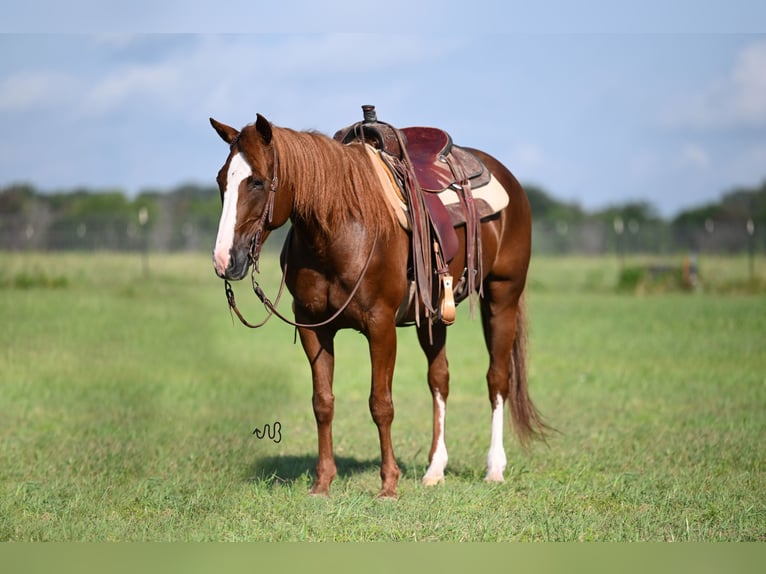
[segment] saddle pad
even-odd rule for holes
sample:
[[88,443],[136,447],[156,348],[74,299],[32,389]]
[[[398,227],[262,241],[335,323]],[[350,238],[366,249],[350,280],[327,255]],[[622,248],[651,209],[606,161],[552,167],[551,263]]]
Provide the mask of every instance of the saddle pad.
[[386,196],[393,209],[397,219],[402,228],[409,231],[410,227],[406,214],[407,206],[404,198],[396,182],[395,178],[383,160],[380,155],[380,151],[371,145],[365,143],[364,145],[372,166],[380,182]]
[[[507,206],[509,202],[509,198],[507,193],[500,183],[494,176],[490,175],[489,182],[481,187],[470,190],[480,219],[482,220],[492,216],[498,213]],[[449,188],[444,191],[439,193],[438,196],[447,208],[454,226],[466,223],[457,193],[453,189]]]
[[[395,178],[382,158],[381,151],[368,144],[364,144],[372,165],[401,226],[408,231],[409,226],[406,215],[407,206]],[[485,219],[499,212],[507,206],[510,201],[504,187],[491,175],[489,182],[481,187],[471,190],[480,219]],[[453,189],[449,188],[444,191],[436,194],[448,210],[453,227],[466,223],[457,193]]]

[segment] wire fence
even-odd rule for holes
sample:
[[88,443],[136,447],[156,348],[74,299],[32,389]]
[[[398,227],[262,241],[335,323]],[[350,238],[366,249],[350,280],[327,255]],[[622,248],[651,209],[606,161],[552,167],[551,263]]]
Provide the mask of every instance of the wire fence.
[[618,219],[611,222],[596,220],[581,222],[574,224],[558,221],[538,220],[533,223],[533,250],[540,253],[555,254],[653,254],[698,253],[733,254],[757,251],[763,252],[766,245],[766,225],[756,226],[752,220],[721,222],[715,223],[708,220],[703,225],[673,224],[660,221],[644,222],[631,221],[625,222]]
[[[146,214],[94,215],[60,218],[43,213],[0,215],[0,250],[12,251],[94,250],[171,252],[178,251],[206,251],[212,249],[218,225],[217,219],[211,216],[186,214],[181,218],[161,211],[150,217]],[[757,225],[751,221],[714,223],[708,221],[703,225],[673,225],[663,222],[607,222],[595,220],[575,223],[549,220],[538,220],[533,223],[533,252],[543,254],[653,254],[700,253],[733,254],[766,252],[766,225]],[[286,233],[284,229],[268,240],[265,249],[280,249],[280,237]]]

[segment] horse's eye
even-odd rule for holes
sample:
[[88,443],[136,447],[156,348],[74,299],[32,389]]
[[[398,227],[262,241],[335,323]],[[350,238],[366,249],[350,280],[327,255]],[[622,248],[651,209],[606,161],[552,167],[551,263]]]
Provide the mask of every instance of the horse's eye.
[[249,188],[254,191],[259,190],[263,190],[264,188],[264,181],[260,179],[252,178],[251,177]]

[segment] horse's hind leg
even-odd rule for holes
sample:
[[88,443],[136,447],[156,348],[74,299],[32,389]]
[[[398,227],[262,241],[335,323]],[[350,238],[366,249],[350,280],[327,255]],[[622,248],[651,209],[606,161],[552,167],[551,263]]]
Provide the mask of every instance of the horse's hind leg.
[[419,342],[428,359],[428,383],[431,391],[433,403],[433,425],[432,442],[429,457],[429,467],[422,481],[425,486],[435,485],[444,481],[444,472],[448,459],[445,438],[446,403],[449,391],[449,379],[448,362],[446,356],[446,327],[441,324],[434,324],[429,338],[429,326],[425,323],[418,327],[418,336]]
[[487,473],[485,479],[490,482],[501,482],[505,479],[503,475],[507,462],[503,439],[504,426],[503,419],[504,403],[508,399],[513,372],[513,352],[517,334],[517,315],[520,309],[518,295],[514,296],[512,284],[508,282],[496,282],[485,285],[485,298],[481,300],[482,321],[486,345],[490,356],[490,363],[487,375],[488,394],[491,407],[491,431],[490,444],[487,460]]

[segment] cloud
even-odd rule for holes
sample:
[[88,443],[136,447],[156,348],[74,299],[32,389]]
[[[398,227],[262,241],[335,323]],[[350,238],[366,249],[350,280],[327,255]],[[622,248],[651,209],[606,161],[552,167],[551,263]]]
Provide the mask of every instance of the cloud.
[[655,176],[661,168],[661,159],[659,153],[654,150],[641,150],[632,154],[627,160],[628,171],[627,172],[630,177],[640,179]]
[[679,146],[674,146],[666,150],[656,148],[640,150],[635,152],[627,158],[627,173],[630,179],[641,181],[646,181],[667,176],[672,173],[687,172],[700,172],[708,169],[712,166],[711,154],[702,144],[694,142],[688,142]]
[[101,115],[117,109],[127,104],[134,105],[143,99],[147,99],[156,104],[161,103],[167,106],[171,101],[170,95],[179,93],[179,70],[171,65],[159,64],[157,65],[132,65],[108,74],[93,85],[85,97],[81,111],[88,115]]
[[733,107],[736,114],[745,121],[762,126],[766,125],[766,40],[745,49],[741,55],[732,75],[732,81],[735,87]]
[[70,91],[73,87],[72,79],[67,74],[52,72],[25,72],[9,76],[0,85],[0,111],[15,112],[20,112],[48,106],[60,100],[61,94]]
[[685,94],[672,104],[664,119],[669,126],[705,130],[729,130],[745,128],[754,129],[766,129],[766,41],[761,40],[753,43],[742,49],[728,74],[715,80],[695,94]]
[[10,76],[0,83],[0,112],[21,113],[58,112],[69,119],[96,118],[140,104],[149,104],[147,111],[155,107],[171,108],[173,100],[178,101],[182,86],[179,80],[180,70],[173,65],[156,64],[120,66],[98,73],[93,77],[86,72],[71,70],[67,73],[37,71],[21,72]]
[[722,168],[723,175],[726,179],[726,186],[731,187],[737,185],[751,185],[758,184],[766,180],[766,172],[764,168],[766,165],[766,144],[762,144],[739,150],[730,155]]
[[701,145],[693,143],[688,143],[681,148],[679,163],[680,167],[690,167],[696,169],[704,169],[710,167],[710,158],[708,153]]
[[511,148],[508,154],[511,164],[524,171],[535,171],[540,170],[545,167],[546,163],[545,153],[541,146],[533,143],[518,143]]
[[[401,36],[385,50],[370,49],[370,45],[385,41],[384,36],[348,34],[311,35],[198,35],[181,49],[170,49],[147,61],[119,61],[110,69],[98,71],[88,85],[81,85],[86,98],[77,105],[85,116],[97,116],[119,111],[140,102],[148,113],[160,113],[183,120],[217,113],[230,119],[254,118],[256,111],[278,113],[278,121],[297,121],[299,126],[315,127],[317,108],[329,115],[340,102],[355,101],[357,106],[367,101],[357,101],[354,95],[371,90],[373,86],[381,93],[407,92],[401,86],[406,80],[395,72],[399,62],[407,61],[410,65],[431,58],[436,52],[437,46],[424,44],[416,37]],[[119,46],[127,41],[118,36],[114,43]],[[305,107],[307,99],[316,102],[315,106]],[[107,41],[99,37],[98,41],[102,46]]]

